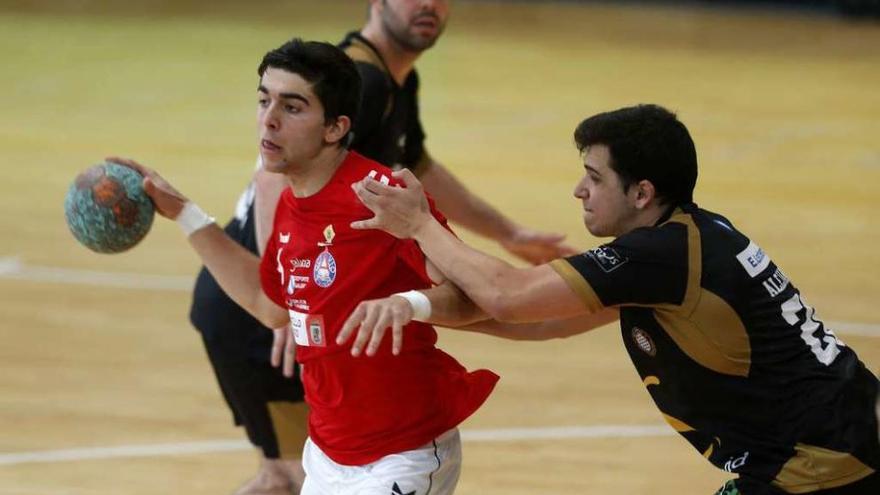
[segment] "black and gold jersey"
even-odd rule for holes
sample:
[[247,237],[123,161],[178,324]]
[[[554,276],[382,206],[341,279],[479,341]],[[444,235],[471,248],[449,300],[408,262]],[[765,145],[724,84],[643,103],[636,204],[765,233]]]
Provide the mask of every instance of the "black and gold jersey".
[[361,108],[353,126],[353,139],[350,148],[373,160],[393,168],[405,167],[418,173],[425,162],[424,140],[425,136],[419,117],[418,97],[419,79],[416,70],[412,70],[401,86],[392,78],[384,61],[374,46],[358,32],[350,32],[338,46],[354,61],[362,80]]
[[880,470],[880,453],[874,409],[879,382],[819,318],[793,284],[764,251],[721,216],[689,204],[673,209],[655,226],[635,230],[588,252],[553,262],[553,266],[591,310],[609,306],[620,307],[620,322],[624,344],[646,387],[667,422],[715,466],[776,487],[788,493],[802,493],[849,484]]

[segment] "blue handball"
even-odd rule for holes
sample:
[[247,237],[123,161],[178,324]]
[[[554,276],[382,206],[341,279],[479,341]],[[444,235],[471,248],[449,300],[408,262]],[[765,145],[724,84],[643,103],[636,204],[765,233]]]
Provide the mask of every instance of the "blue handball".
[[87,248],[100,253],[117,253],[130,249],[143,239],[151,227],[154,216],[154,206],[142,188],[143,177],[134,169],[111,162],[104,162],[88,169],[77,176],[67,193],[64,206],[67,224],[76,239]]

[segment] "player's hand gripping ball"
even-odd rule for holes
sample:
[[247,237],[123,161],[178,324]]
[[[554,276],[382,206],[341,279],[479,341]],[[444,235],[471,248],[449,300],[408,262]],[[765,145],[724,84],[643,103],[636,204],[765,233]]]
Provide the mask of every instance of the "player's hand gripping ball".
[[65,200],[65,211],[67,224],[76,239],[87,248],[100,253],[118,253],[129,249],[141,241],[150,229],[154,216],[154,206],[142,187],[143,177],[134,169],[111,162],[104,162],[88,169],[78,175],[68,191]]

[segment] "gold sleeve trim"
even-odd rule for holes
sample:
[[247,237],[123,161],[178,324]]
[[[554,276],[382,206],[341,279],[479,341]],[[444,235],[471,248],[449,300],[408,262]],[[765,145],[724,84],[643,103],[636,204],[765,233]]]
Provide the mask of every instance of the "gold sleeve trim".
[[564,259],[558,259],[550,262],[550,266],[555,270],[584,303],[585,307],[591,312],[598,312],[604,307],[594,290],[584,278],[569,262]]

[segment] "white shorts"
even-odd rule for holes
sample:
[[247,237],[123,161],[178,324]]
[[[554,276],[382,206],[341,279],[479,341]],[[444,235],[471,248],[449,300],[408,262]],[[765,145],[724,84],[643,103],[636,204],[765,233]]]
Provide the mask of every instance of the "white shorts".
[[309,438],[306,442],[303,453],[303,466],[307,477],[299,495],[452,495],[456,486],[461,472],[461,441],[457,428],[453,428],[420,448],[386,456],[370,464],[359,466],[349,466],[338,464],[325,455]]

